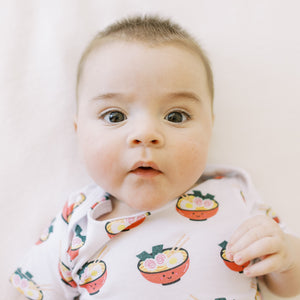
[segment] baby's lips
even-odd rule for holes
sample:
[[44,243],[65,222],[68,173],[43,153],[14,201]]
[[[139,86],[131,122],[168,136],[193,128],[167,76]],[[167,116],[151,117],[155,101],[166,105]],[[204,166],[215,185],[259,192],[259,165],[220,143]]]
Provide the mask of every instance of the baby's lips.
[[157,171],[161,172],[159,168],[155,163],[151,161],[147,162],[143,161],[139,161],[137,162],[131,167],[131,171],[133,171],[141,167],[150,168],[151,168]]

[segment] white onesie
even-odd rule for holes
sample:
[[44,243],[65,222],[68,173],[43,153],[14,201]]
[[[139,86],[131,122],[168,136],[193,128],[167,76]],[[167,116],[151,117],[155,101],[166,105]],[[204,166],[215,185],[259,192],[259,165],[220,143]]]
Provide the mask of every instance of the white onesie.
[[249,217],[259,214],[267,214],[279,223],[279,219],[259,198],[253,187],[248,175],[240,169],[209,165],[201,178],[201,182],[186,193],[158,210],[101,221],[96,221],[100,216],[111,211],[112,206],[110,196],[94,183],[71,195],[64,207],[31,250],[11,277],[12,284],[29,299],[61,300],[66,299],[98,299],[121,300],[134,299],[153,300],[157,299],[200,300],[241,300],[260,299],[256,280],[245,276],[242,271],[246,265],[240,266],[226,259],[224,251],[228,240],[237,227]]

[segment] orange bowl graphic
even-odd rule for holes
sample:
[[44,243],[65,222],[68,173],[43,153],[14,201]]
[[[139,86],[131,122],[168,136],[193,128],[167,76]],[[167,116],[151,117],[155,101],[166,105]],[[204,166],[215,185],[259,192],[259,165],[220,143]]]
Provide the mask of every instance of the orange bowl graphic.
[[63,208],[62,215],[63,220],[69,225],[70,219],[75,209],[82,203],[86,200],[86,196],[82,193],[80,193],[77,197],[74,203],[72,203],[69,207],[68,202],[68,201],[66,202]]
[[133,217],[121,219],[114,220],[106,223],[105,228],[106,231],[109,237],[112,238],[121,232],[127,231],[131,229],[136,227],[145,221],[146,217],[151,214],[149,212],[142,215],[136,216],[138,217]]
[[272,209],[273,208],[268,208],[266,212],[267,216],[271,217],[276,223],[280,224],[280,220],[278,216]]
[[176,209],[180,214],[189,219],[193,221],[204,221],[212,217],[217,214],[219,206],[218,201],[214,200],[214,196],[208,194],[205,196],[202,195],[200,191],[194,191],[194,193],[181,196],[178,200],[176,205]]
[[71,270],[61,261],[59,263],[59,273],[63,282],[68,285],[72,287],[77,287],[77,285],[75,281],[73,279],[71,274]]
[[79,286],[86,289],[90,295],[93,295],[98,293],[103,286],[106,280],[107,276],[107,270],[106,265],[104,261],[99,261],[95,260],[85,264],[82,269],[78,272],[79,278]]
[[245,263],[242,265],[238,265],[233,261],[228,260],[226,256],[225,249],[222,249],[220,253],[221,257],[228,268],[236,272],[243,273],[243,270],[248,266],[250,262],[249,261]]
[[144,278],[153,283],[159,284],[166,285],[172,284],[178,282],[181,278],[187,271],[189,267],[189,256],[187,251],[182,248],[174,250],[171,248],[167,248],[162,250],[162,252],[157,254],[154,258],[148,258],[145,260],[140,260],[137,265],[138,269],[141,273]]

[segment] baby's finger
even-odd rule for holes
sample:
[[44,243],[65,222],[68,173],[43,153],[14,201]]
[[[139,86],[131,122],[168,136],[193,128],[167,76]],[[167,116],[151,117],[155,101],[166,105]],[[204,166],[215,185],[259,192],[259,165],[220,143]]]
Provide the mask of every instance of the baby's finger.
[[252,228],[247,232],[238,240],[227,249],[231,252],[234,253],[246,248],[258,241],[267,237],[276,237],[281,235],[279,226],[272,221],[272,223],[267,222],[264,224],[260,226],[256,226]]
[[252,242],[261,238],[265,236],[270,236],[280,234],[280,228],[276,222],[270,218],[266,216],[256,216],[249,219],[244,222],[236,231],[232,236],[228,244],[228,248],[227,249],[231,248],[231,251],[237,251],[248,245]]
[[233,234],[230,239],[228,246],[230,246],[236,243],[241,237],[245,235],[248,231],[257,226],[259,226],[265,222],[265,216],[256,216],[252,218],[250,218],[240,225],[237,229]]
[[244,274],[247,276],[252,277],[256,277],[265,275],[275,271],[279,269],[280,265],[280,260],[278,255],[277,254],[273,254],[273,255],[268,256],[262,260],[255,263],[256,264],[251,265],[244,269]]
[[274,254],[280,251],[281,250],[281,246],[282,244],[280,239],[276,237],[265,237],[261,239],[249,245],[249,246],[242,250],[238,252],[234,255],[233,259],[236,264],[241,265],[248,261],[254,260],[254,259]]

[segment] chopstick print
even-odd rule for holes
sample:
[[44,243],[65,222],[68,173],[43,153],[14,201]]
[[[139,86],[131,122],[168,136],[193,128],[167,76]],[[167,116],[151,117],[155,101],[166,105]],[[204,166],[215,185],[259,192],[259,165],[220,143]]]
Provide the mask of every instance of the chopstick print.
[[182,234],[184,235],[179,239],[171,250],[170,254],[169,255],[169,256],[173,254],[175,250],[176,251],[180,251],[179,250],[183,245],[184,244],[189,240],[189,237],[186,237],[186,234]]
[[190,263],[188,251],[181,247],[190,239],[184,234],[175,244],[173,247],[165,248],[162,244],[158,245],[152,247],[152,252],[150,253],[144,251],[136,256],[140,259],[138,263],[137,267],[140,272],[145,279],[153,283],[159,284],[166,285],[172,284],[178,282],[181,278],[187,271]]

